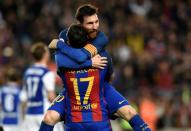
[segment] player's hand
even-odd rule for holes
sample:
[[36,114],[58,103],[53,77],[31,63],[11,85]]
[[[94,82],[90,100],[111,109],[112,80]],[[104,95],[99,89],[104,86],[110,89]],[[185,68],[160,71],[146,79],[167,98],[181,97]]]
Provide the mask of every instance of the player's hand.
[[58,39],[53,39],[49,45],[48,48],[51,49],[56,49],[57,47],[57,45]]
[[99,68],[100,69],[104,69],[104,68],[107,64],[107,57],[102,57],[99,55],[95,55],[92,59],[91,57],[92,63],[92,67]]

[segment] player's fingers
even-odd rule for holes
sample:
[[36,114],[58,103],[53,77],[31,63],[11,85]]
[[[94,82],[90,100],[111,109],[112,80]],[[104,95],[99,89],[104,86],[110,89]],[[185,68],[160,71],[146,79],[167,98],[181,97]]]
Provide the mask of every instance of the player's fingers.
[[104,67],[98,65],[94,65],[93,67],[101,69],[104,69]]
[[101,60],[107,60],[107,57],[101,57]]
[[105,69],[103,68],[108,64],[100,63],[98,64],[97,64],[94,66],[101,69]]
[[96,68],[103,69],[105,68],[101,66],[99,66]]
[[107,60],[103,60],[99,63],[107,64],[109,62]]
[[99,66],[104,67],[108,64],[100,63]]

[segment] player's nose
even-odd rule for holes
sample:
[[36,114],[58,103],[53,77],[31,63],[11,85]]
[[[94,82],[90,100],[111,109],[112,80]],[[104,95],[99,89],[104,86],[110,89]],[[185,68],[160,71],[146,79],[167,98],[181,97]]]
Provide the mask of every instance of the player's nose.
[[97,29],[97,24],[95,22],[93,25],[93,29]]

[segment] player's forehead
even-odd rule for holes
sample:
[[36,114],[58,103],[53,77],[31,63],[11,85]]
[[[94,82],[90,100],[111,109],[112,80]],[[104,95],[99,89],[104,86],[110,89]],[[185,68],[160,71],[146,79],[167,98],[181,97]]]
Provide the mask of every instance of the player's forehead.
[[93,14],[95,15],[88,16],[84,16],[83,21],[84,25],[86,23],[91,23],[89,22],[93,23],[97,21],[98,21],[98,17],[97,14]]

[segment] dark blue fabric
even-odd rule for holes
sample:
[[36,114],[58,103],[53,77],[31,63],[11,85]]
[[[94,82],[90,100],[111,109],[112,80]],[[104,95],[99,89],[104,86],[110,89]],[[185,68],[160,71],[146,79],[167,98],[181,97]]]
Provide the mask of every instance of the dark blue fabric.
[[40,128],[39,131],[53,131],[54,126],[46,124],[47,123],[41,122]]
[[135,115],[129,122],[129,123],[132,127],[134,131],[151,131],[151,130],[148,126],[139,115]]
[[[83,48],[79,49],[71,48],[73,47],[68,46],[67,41],[68,41],[67,34],[67,29],[63,31],[62,31],[59,36],[59,39],[63,39],[64,41],[58,43],[57,45],[57,49],[59,50],[66,55],[71,58],[78,62],[84,62],[87,58],[91,58],[91,56],[90,52],[89,52]],[[97,48],[98,52],[99,52],[104,49],[107,43],[108,43],[108,39],[104,33],[103,32],[99,32],[96,38],[90,42]]]
[[67,56],[62,53],[60,52],[62,51],[57,50],[55,53],[55,60],[58,68],[63,67],[65,68],[76,69],[90,67],[92,66],[92,61],[90,60],[88,60],[82,63],[78,63],[75,61],[71,59]]

